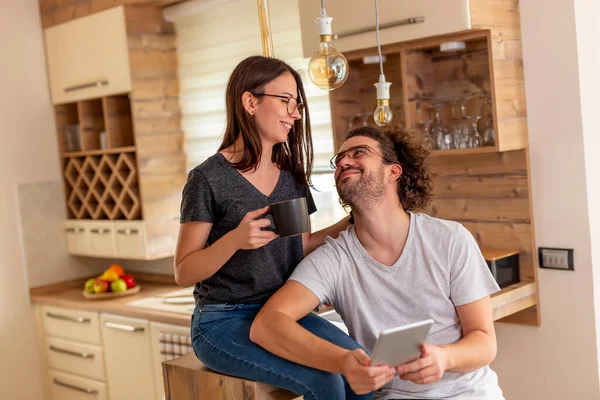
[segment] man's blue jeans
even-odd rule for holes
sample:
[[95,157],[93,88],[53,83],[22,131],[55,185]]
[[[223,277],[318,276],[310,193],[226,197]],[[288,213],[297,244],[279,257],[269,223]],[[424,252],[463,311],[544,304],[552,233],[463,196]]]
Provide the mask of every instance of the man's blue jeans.
[[[305,400],[341,400],[345,399],[368,400],[373,398],[374,393],[359,396],[355,394],[341,375],[325,372],[288,361],[268,352],[251,341],[249,337],[250,327],[262,304],[243,305],[239,304],[214,304],[196,307],[192,316],[191,332],[193,347],[198,358],[209,368],[224,374],[267,383],[293,392],[303,396]],[[300,325],[314,334],[339,346],[348,349],[361,348],[356,342],[342,331],[327,321],[311,313],[299,321]]]

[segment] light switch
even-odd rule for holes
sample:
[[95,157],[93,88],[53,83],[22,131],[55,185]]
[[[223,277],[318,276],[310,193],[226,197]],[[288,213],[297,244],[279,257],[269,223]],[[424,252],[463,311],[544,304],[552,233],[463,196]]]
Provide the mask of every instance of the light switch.
[[539,263],[540,267],[545,268],[568,270],[574,270],[573,253],[573,249],[549,248],[545,248],[539,247]]

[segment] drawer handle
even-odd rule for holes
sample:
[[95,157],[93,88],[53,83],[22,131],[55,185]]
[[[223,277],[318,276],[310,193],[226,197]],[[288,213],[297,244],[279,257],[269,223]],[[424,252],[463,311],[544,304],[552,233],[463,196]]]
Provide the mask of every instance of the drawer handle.
[[125,331],[132,332],[142,332],[146,329],[143,327],[137,327],[129,325],[122,324],[110,322],[104,322],[104,326],[108,328]]
[[50,312],[46,312],[46,316],[57,319],[65,320],[73,322],[82,323],[89,323],[91,322],[90,318],[82,317],[74,317],[63,315],[57,314]]
[[111,230],[107,228],[93,228],[95,229],[91,229],[90,232],[96,234],[107,234],[111,232]]
[[78,228],[67,228],[64,230],[68,233],[83,233],[85,230],[82,228],[76,227]]
[[86,359],[90,358],[94,358],[94,354],[88,353],[77,352],[69,350],[56,347],[52,345],[51,344],[50,349],[51,350],[55,352],[62,353]]
[[98,390],[94,389],[84,388],[77,386],[64,382],[61,381],[55,378],[53,378],[53,383],[57,385],[83,392],[87,394],[91,394],[95,395],[98,394]]
[[65,88],[64,87],[64,92],[68,93],[69,92],[83,89],[92,87],[96,87],[105,86],[109,84],[109,80],[97,80],[99,81],[95,81],[83,84],[70,86]]
[[138,229],[132,229],[129,228],[125,229],[120,229],[116,231],[120,234],[129,235],[136,235],[139,233]]
[[[416,24],[425,22],[425,17],[421,16],[415,17],[407,18],[392,22],[384,24],[379,24],[379,30],[383,29],[390,28],[398,26]],[[337,34],[333,34],[333,39],[339,39],[350,36],[375,31],[377,27],[367,27],[369,28],[364,28],[342,32]]]

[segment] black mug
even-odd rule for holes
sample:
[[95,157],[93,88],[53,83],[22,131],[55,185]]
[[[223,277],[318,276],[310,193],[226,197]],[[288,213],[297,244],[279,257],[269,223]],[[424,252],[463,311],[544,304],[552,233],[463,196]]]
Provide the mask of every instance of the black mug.
[[307,203],[305,197],[304,197],[279,202],[270,205],[270,210],[266,213],[271,215],[274,223],[274,230],[271,226],[271,229],[281,237],[287,237],[309,232],[309,217]]

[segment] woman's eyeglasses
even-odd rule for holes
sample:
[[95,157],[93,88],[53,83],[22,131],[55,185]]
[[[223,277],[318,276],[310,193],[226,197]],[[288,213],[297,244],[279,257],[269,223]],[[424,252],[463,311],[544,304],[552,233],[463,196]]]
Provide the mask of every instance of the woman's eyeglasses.
[[305,107],[304,103],[298,101],[294,98],[283,95],[279,95],[262,93],[251,93],[256,97],[267,96],[281,99],[287,106],[287,111],[290,116],[297,110],[300,115],[302,115]]
[[371,152],[376,154],[380,156],[385,161],[398,164],[398,161],[389,159],[382,155],[381,153],[367,145],[359,145],[350,148],[337,154],[332,157],[330,161],[330,165],[333,170],[336,170],[342,160],[346,157],[353,159],[357,159],[363,157],[367,155]]

